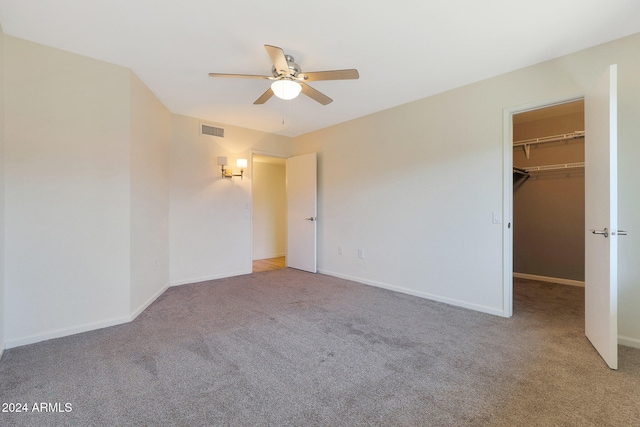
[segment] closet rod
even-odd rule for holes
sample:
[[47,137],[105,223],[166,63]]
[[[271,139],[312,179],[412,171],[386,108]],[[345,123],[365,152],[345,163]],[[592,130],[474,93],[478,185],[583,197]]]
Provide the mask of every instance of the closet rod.
[[514,141],[513,146],[533,145],[535,144],[553,142],[582,138],[586,135],[584,131],[575,131],[575,132],[564,134],[550,136],[518,141]]
[[556,170],[572,169],[579,168],[584,168],[584,162],[576,162],[574,163],[557,164],[538,166],[530,166],[523,168],[517,168],[519,169],[523,169],[527,172],[543,171]]

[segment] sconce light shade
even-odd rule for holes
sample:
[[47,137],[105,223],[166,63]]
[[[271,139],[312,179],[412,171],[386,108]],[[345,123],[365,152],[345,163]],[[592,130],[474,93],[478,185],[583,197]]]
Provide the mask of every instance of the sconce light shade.
[[244,170],[243,169],[247,167],[247,159],[237,159],[236,162],[237,165],[240,169],[240,174],[233,174],[232,170],[224,168],[227,166],[227,157],[223,156],[217,156],[217,165],[221,166],[221,170],[222,178],[232,178],[238,176],[243,179]]
[[274,94],[279,98],[286,100],[290,100],[296,98],[302,90],[302,86],[298,83],[294,81],[286,79],[282,79],[274,81],[271,85],[271,88]]

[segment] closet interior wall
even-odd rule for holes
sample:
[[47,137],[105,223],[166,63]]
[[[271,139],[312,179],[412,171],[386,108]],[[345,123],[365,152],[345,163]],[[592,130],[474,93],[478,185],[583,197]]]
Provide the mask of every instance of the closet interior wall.
[[[584,282],[584,168],[573,169],[533,172],[527,177],[517,173],[513,173],[514,185],[513,206],[514,222],[513,255],[514,273]],[[515,115],[513,119],[513,142],[584,130],[584,101],[570,103]],[[514,167],[526,169],[527,167],[580,162],[584,162],[584,138],[531,145],[528,159],[522,147],[514,147],[513,158]]]

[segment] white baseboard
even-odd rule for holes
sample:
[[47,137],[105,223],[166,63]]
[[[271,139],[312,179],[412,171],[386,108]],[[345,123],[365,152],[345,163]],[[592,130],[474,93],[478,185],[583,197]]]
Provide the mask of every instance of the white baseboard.
[[49,331],[43,333],[35,334],[5,342],[3,347],[8,349],[48,340],[104,328],[130,322],[140,314],[171,286],[194,283],[253,273],[250,269],[237,272],[228,273],[212,276],[187,279],[175,281],[167,284],[128,316],[124,316],[108,320]]
[[470,303],[463,301],[440,296],[397,286],[375,281],[341,274],[325,270],[318,270],[319,273],[372,286],[386,289],[423,298],[456,306],[502,317],[506,317],[503,310]]
[[523,273],[518,273],[514,272],[512,277],[519,278],[540,281],[552,283],[568,285],[572,286],[585,287],[585,281],[580,281],[569,279],[558,278],[543,276],[529,274]]
[[[4,350],[48,340],[104,328],[130,322],[140,314],[171,286],[194,283],[251,273],[242,272],[232,274],[220,275],[204,278],[200,278],[174,282],[166,285],[150,298],[130,315],[101,322],[92,323],[70,328],[61,329],[41,334],[37,334],[0,344],[0,361],[3,355]],[[345,275],[325,270],[318,270],[319,273],[372,286],[391,290],[436,301],[493,315],[504,316],[504,311],[492,308],[422,292],[357,277]],[[514,277],[579,286],[584,286],[584,282],[580,282],[566,279],[561,279],[517,273],[514,273]],[[618,344],[640,349],[640,339],[622,336],[618,336]],[[562,283],[557,280],[568,281],[573,283]]]
[[128,323],[132,321],[168,289],[169,284],[166,284],[142,305],[128,316],[124,316],[105,321],[90,323],[73,327],[60,329],[39,334],[35,334],[4,343],[7,349],[18,347],[52,339],[68,336],[100,329],[121,324]]
[[640,339],[622,336],[618,335],[618,344],[634,348],[636,348],[640,349]]
[[254,261],[276,258],[284,257],[287,255],[284,253],[277,253],[279,254],[260,255],[253,258]]
[[186,279],[180,279],[171,281],[170,286],[177,286],[196,283],[225,278],[238,276],[240,275],[251,274],[253,270],[249,269],[235,272],[225,273],[209,276],[188,278]]
[[144,303],[130,315],[130,321],[133,321],[140,314],[149,306],[161,295],[169,288],[169,283],[166,283],[163,287],[152,296]]
[[125,323],[127,323],[131,320],[131,316],[121,316],[123,317],[115,318],[110,320],[85,324],[83,325],[60,329],[39,334],[36,334],[10,341],[5,343],[7,349],[32,344],[43,341],[90,331],[100,329]]

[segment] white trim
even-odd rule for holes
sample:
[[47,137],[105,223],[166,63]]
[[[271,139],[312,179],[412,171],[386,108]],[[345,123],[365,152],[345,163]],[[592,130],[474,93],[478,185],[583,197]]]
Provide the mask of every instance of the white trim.
[[257,257],[253,259],[253,261],[257,261],[262,260],[276,258],[285,257],[286,255],[287,254],[283,252],[281,253],[265,255],[260,255]]
[[5,343],[7,349],[18,347],[52,339],[59,338],[67,336],[100,329],[121,324],[127,323],[131,321],[131,316],[123,316],[121,317],[105,321],[90,323],[74,327],[59,329],[44,333],[31,335],[11,341]]
[[[138,308],[129,315],[105,321],[91,323],[74,327],[60,329],[40,334],[31,335],[5,343],[7,349],[35,343],[48,340],[82,333],[131,322],[149,306],[171,286],[167,283],[157,292]],[[0,360],[2,356],[3,350],[0,350]]]
[[235,272],[226,273],[210,276],[197,277],[172,281],[169,286],[178,286],[188,284],[192,284],[196,283],[203,282],[225,278],[238,276],[252,273],[251,269],[247,270],[243,270]]
[[514,272],[512,277],[533,280],[552,283],[574,286],[579,287],[584,287],[586,282],[576,280],[543,276],[536,275],[523,273],[518,273]]
[[640,339],[623,336],[618,335],[618,344],[634,348],[640,349]]
[[512,272],[513,266],[513,182],[512,174],[513,156],[512,140],[513,138],[513,122],[512,118],[514,111],[510,109],[503,109],[503,204],[502,208],[503,228],[503,255],[502,259],[503,265],[503,298],[502,305],[504,317],[511,317],[513,314],[513,276]]
[[[293,156],[288,156],[279,154],[275,154],[269,151],[264,151],[262,150],[250,149],[251,169],[250,196],[250,204],[251,208],[250,213],[250,218],[251,218],[249,231],[250,237],[249,251],[248,256],[251,270],[250,273],[254,272],[253,271],[253,260],[254,262],[253,253],[253,211],[254,193],[253,176],[254,156],[257,155],[277,158],[286,159]],[[263,259],[274,258],[284,256],[286,257],[286,249],[284,254],[279,255],[271,256],[264,258],[258,258],[254,260]],[[286,169],[286,162],[285,164],[285,171]]]
[[[571,97],[564,97],[553,100],[539,101],[521,105],[508,107],[503,109],[503,223],[503,307],[504,317],[512,317],[513,309],[513,223],[513,182],[512,178],[513,158],[513,115],[525,112],[567,103],[573,102],[584,99],[584,94],[578,94]],[[512,228],[507,227],[511,222]]]
[[251,272],[253,272],[253,257],[254,229],[253,224],[254,219],[253,217],[254,213],[253,209],[254,207],[254,169],[254,157],[256,154],[255,150],[251,149],[250,151],[249,158],[251,170],[249,189],[249,201],[250,209],[249,216],[250,214],[249,229],[249,238],[248,257],[249,263],[251,267]]
[[502,310],[480,305],[467,303],[467,302],[418,291],[384,283],[361,278],[352,276],[345,275],[325,270],[319,269],[318,273],[343,279],[348,280],[375,287],[382,288],[402,293],[419,297],[430,300],[477,311],[498,316],[505,317]]
[[130,317],[131,317],[130,321],[133,321],[140,314],[149,306],[161,295],[169,288],[169,283],[166,283],[163,287],[152,296],[144,303],[137,309],[131,313]]
[[276,154],[272,153],[274,152],[261,150],[251,149],[251,154],[254,155],[259,155],[263,156],[270,157],[285,159],[286,159],[293,156],[289,155]]

